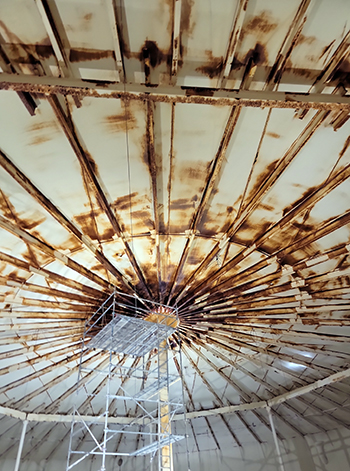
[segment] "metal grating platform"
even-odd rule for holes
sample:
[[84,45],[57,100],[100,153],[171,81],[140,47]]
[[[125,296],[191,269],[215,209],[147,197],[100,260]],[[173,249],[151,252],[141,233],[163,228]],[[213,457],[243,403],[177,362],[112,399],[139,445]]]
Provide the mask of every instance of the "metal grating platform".
[[160,342],[167,339],[175,330],[171,327],[165,324],[149,322],[141,319],[124,316],[119,314],[114,318],[87,344],[90,349],[99,349],[109,351],[109,350],[134,356],[140,357],[146,354],[155,348],[159,347]]
[[141,456],[152,453],[165,446],[167,446],[171,444],[181,440],[185,438],[184,436],[172,435],[170,435],[166,437],[159,440],[136,451],[131,454],[131,456]]

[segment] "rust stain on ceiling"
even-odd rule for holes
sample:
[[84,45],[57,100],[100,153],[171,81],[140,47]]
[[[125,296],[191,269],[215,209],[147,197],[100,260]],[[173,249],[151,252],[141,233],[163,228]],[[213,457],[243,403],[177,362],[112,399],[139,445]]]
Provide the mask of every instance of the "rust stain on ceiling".
[[[350,206],[348,184],[350,175],[348,103],[350,32],[339,35],[350,9],[346,2],[337,2],[337,14],[329,17],[329,2],[321,0],[318,11],[308,2],[291,2],[289,14],[278,9],[258,11],[255,2],[237,2],[235,17],[227,19],[226,9],[212,4],[212,34],[201,24],[206,13],[197,1],[183,0],[179,18],[175,18],[172,2],[155,1],[145,5],[142,27],[134,26],[138,13],[133,1],[115,7],[117,39],[113,37],[107,14],[97,14],[95,3],[76,11],[69,2],[45,2],[46,23],[33,3],[28,11],[32,26],[26,29],[9,1],[0,6],[0,130],[0,370],[3,382],[0,391],[0,405],[47,413],[67,413],[76,375],[75,357],[83,329],[83,321],[116,289],[123,313],[132,317],[142,298],[178,307],[179,331],[171,340],[173,348],[181,344],[187,373],[184,378],[188,410],[197,411],[226,403],[248,403],[269,398],[346,369],[350,358]],[[344,378],[341,390],[332,385],[279,406],[280,437],[350,424],[350,413],[341,407],[350,394],[350,383]],[[254,412],[260,428],[255,432],[250,415],[241,412],[240,422],[253,440],[261,443],[267,428],[261,413]],[[61,380],[52,377],[39,386],[38,377],[57,371]],[[14,376],[7,363],[12,358],[23,375]],[[317,23],[319,15],[329,18],[327,32]],[[160,24],[161,11],[170,18],[169,29]],[[191,424],[196,439],[201,440],[200,427]],[[313,417],[303,415],[305,406],[318,413]],[[24,398],[20,388],[30,384],[30,394]],[[176,20],[180,21],[179,35],[174,34]],[[51,24],[50,35],[45,34],[45,24]],[[199,379],[191,388],[189,376]],[[174,73],[172,65],[175,58],[179,66]],[[35,399],[45,394],[39,405]],[[213,436],[220,432],[213,426]]]

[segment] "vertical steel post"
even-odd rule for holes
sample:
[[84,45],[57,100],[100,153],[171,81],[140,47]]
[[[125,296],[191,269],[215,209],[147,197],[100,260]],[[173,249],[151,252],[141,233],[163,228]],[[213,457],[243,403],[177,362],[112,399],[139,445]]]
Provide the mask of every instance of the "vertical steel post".
[[267,407],[267,410],[271,427],[272,432],[275,445],[278,459],[281,471],[285,471],[285,470],[280,449],[276,432],[270,407]]
[[16,461],[14,471],[18,471],[20,466],[20,461],[23,447],[26,431],[27,426],[28,422],[27,420],[24,420],[22,426],[22,430],[19,444]]

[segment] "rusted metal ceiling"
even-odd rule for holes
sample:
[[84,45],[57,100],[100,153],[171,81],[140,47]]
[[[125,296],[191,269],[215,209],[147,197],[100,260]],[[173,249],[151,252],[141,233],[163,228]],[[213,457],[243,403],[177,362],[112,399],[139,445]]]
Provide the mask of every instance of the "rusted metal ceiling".
[[[228,1],[202,2],[190,0],[113,1],[11,0],[0,3],[0,282],[0,339],[1,405],[29,412],[68,414],[76,378],[79,344],[85,321],[113,290],[168,304],[178,307],[184,364],[183,376],[189,412],[266,400],[346,369],[349,364],[350,184],[349,87],[350,3],[343,1]],[[350,424],[347,406],[350,384],[345,380],[286,402],[273,410],[281,439],[289,433],[310,433]],[[257,411],[192,420],[193,447],[200,447],[201,429],[206,426],[213,447],[220,448],[221,431],[226,429],[237,446],[245,440],[264,441],[269,428],[266,411]],[[49,425],[44,436],[39,435],[34,449],[41,449],[47,437],[56,435],[57,425]],[[16,426],[2,418],[5,434]],[[96,407],[86,404],[87,413],[97,413]],[[59,440],[63,444],[67,433],[61,430]],[[181,368],[175,357],[172,368]],[[132,305],[124,310],[132,316]],[[103,391],[103,381],[95,390]],[[47,449],[46,460],[54,452]]]

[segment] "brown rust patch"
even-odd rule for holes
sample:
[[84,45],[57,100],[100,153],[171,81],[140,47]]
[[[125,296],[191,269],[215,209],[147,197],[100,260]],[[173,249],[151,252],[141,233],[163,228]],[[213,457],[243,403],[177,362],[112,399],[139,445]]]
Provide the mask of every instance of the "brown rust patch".
[[296,40],[296,45],[302,44],[306,44],[310,45],[314,43],[316,41],[316,37],[314,36],[306,36],[302,34],[301,33],[298,37],[297,42]]
[[114,230],[111,226],[104,229],[103,233],[100,233],[99,228],[97,225],[96,219],[98,215],[102,213],[102,210],[95,210],[75,216],[74,215],[74,219],[77,223],[81,229],[81,231],[91,239],[100,241],[111,240],[115,234]]
[[267,132],[266,135],[271,137],[277,139],[281,137],[280,135],[274,132]]
[[0,211],[3,215],[5,217],[11,221],[19,225],[20,228],[29,231],[33,229],[41,224],[46,220],[45,216],[36,211],[32,212],[27,218],[21,217],[19,213],[18,213],[8,197],[4,193],[0,188]]
[[49,141],[53,139],[53,134],[56,134],[59,130],[57,123],[54,121],[45,121],[43,122],[34,122],[27,128],[27,132],[31,134],[29,145],[36,145],[44,143]]
[[127,111],[119,114],[111,115],[104,118],[103,122],[109,130],[113,132],[126,131],[126,126],[128,130],[135,129],[137,126],[137,121],[134,115],[129,110],[125,110]]
[[273,17],[269,11],[265,10],[261,12],[261,14],[250,19],[250,21],[246,24],[242,30],[241,37],[241,41],[243,38],[246,34],[252,34],[256,33],[261,34],[267,34],[273,31],[278,25]]
[[114,59],[114,51],[110,50],[83,49],[73,48],[70,52],[69,58],[70,62],[81,62],[97,60],[108,58]]
[[84,21],[86,22],[90,22],[92,19],[93,15],[91,12],[86,14],[83,17]]
[[173,200],[171,201],[170,208],[172,210],[179,210],[183,211],[188,209],[193,208],[193,203],[190,199],[186,198],[179,198],[181,199]]
[[47,36],[35,44],[24,44],[21,39],[8,28],[3,21],[0,21],[0,31],[4,37],[6,42],[4,42],[3,46],[6,52],[10,56],[10,60],[19,63],[31,64],[33,67],[33,71],[40,72],[42,68],[40,63],[40,59],[46,59],[54,55],[49,38]]
[[205,52],[208,58],[208,62],[202,66],[196,68],[196,72],[201,72],[202,74],[207,75],[211,78],[213,78],[217,76],[221,73],[223,67],[224,59],[223,57],[215,57],[212,55],[212,51],[205,51]]
[[258,192],[260,188],[264,183],[265,181],[275,169],[280,161],[281,160],[277,159],[273,161],[264,169],[264,171],[259,174],[255,180],[252,188],[249,193],[249,196],[244,203],[247,204],[247,202],[249,202],[248,204],[254,199],[254,195]]
[[133,224],[134,228],[139,227],[139,228],[143,228],[146,226],[149,230],[153,230],[155,229],[154,222],[151,218],[151,212],[146,210],[139,210],[137,211],[133,211],[131,214],[133,220]]
[[192,9],[194,4],[194,0],[182,0],[181,11],[181,33],[186,32],[189,36],[192,35],[195,24],[195,22],[191,21],[191,19]]
[[112,208],[118,211],[128,210],[136,205],[145,201],[145,197],[139,196],[139,192],[134,192],[129,195],[125,195],[118,198],[111,204]]

